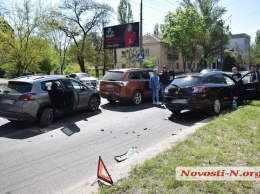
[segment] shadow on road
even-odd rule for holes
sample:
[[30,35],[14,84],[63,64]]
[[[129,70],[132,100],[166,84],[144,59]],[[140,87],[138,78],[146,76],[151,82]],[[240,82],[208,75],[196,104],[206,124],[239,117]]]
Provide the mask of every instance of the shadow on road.
[[168,118],[169,121],[180,124],[186,126],[192,126],[197,122],[199,122],[207,118],[209,118],[208,117],[204,111],[185,111],[183,112],[182,112],[178,115],[171,114]]
[[107,102],[107,103],[100,106],[103,109],[112,111],[121,112],[134,112],[154,107],[154,105],[152,104],[150,99],[144,99],[142,103],[140,105],[136,106],[131,104],[131,102],[127,101],[123,101],[111,103]]
[[75,133],[80,131],[80,129],[74,124],[77,122],[83,120],[88,122],[88,118],[95,116],[101,113],[100,109],[94,112],[80,111],[76,113],[69,114],[65,116],[58,118],[55,119],[52,125],[51,125],[47,128],[40,128],[37,124],[33,123],[10,122],[9,122],[0,126],[0,137],[3,137],[13,139],[25,139],[40,135],[46,132],[54,130],[58,128],[62,128],[61,131],[63,131],[66,135],[70,136]]

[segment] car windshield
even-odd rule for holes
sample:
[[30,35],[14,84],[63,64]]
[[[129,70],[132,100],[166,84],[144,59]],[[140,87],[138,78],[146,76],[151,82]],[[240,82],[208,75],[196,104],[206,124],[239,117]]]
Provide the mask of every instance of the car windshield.
[[88,77],[92,77],[88,74],[84,73],[85,74],[78,74],[78,77],[81,78]]
[[201,77],[193,76],[186,76],[188,77],[183,77],[175,78],[171,83],[171,85],[176,85],[182,87],[194,86],[195,85],[201,84],[202,77],[201,79]]
[[110,71],[108,72],[103,76],[102,80],[109,81],[122,81],[123,76],[123,72],[115,71]]
[[30,92],[32,88],[32,84],[31,83],[23,82],[19,82],[9,81],[6,89],[12,89],[13,92],[24,93]]

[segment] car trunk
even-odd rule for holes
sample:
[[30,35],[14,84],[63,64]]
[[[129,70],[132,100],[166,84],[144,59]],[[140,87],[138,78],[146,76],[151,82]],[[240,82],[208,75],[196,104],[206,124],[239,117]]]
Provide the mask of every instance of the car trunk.
[[31,83],[21,82],[9,81],[7,87],[1,92],[0,99],[0,110],[22,112],[22,107],[25,101],[20,101],[19,98],[24,94],[31,92],[32,86],[32,84]]

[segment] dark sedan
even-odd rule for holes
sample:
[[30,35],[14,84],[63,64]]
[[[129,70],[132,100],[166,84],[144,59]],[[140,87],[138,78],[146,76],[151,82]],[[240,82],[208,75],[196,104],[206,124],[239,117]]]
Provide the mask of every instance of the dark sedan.
[[[259,82],[247,82],[249,81],[238,82],[229,75],[219,71],[214,72],[209,72],[204,74],[200,73],[194,73],[184,74],[176,77],[165,90],[166,96],[165,106],[174,114],[179,114],[183,110],[204,110],[211,115],[218,115],[223,107],[228,106],[232,107],[232,102],[235,96],[238,98],[237,101],[240,102],[244,100],[251,100],[259,98]],[[248,73],[242,77],[242,80],[248,78]]]

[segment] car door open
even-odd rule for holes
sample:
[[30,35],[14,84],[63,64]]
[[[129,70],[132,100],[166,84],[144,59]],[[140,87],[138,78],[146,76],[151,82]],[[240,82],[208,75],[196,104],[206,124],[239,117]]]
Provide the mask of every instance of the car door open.
[[250,82],[250,76],[251,72],[250,72],[246,74],[240,79],[243,81],[238,84],[239,92],[239,98],[242,100],[254,100],[259,99],[259,78],[257,82]]

